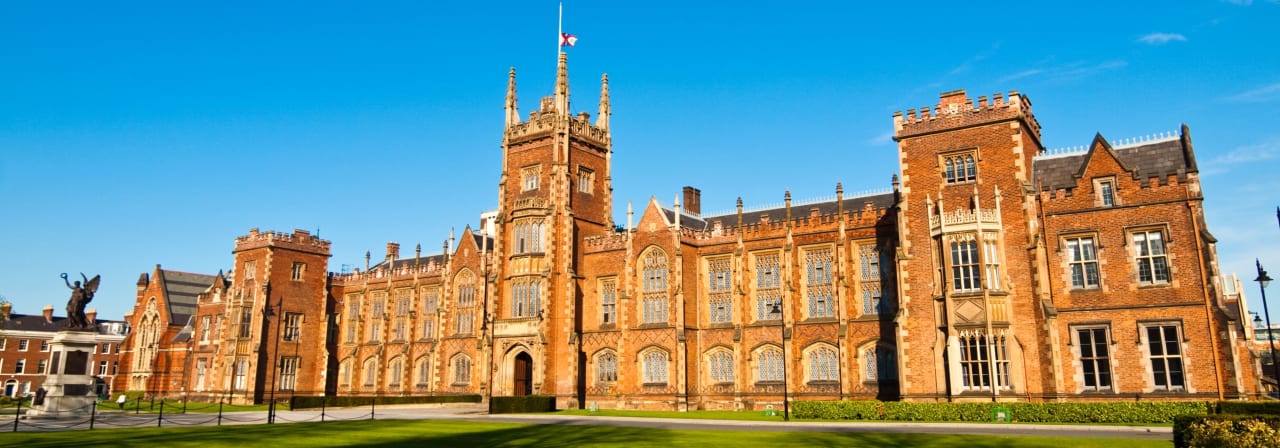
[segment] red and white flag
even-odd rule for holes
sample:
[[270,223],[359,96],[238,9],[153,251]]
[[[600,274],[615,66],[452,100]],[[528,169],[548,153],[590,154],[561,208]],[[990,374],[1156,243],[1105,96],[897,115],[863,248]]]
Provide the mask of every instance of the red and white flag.
[[566,47],[564,46],[573,47],[577,40],[576,36],[566,33],[560,32],[559,47]]

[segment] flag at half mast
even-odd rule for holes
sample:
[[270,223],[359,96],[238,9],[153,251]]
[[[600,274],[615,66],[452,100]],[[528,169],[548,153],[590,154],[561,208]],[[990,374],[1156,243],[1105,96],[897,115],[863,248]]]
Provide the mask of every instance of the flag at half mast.
[[563,2],[559,5],[558,32],[558,51],[563,50],[564,46],[572,47],[576,44],[577,36],[563,32]]

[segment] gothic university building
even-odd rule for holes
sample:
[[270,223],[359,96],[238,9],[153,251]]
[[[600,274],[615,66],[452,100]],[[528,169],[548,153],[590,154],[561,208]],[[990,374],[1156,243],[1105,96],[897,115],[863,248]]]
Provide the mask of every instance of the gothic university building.
[[943,93],[937,105],[892,116],[901,172],[882,193],[852,196],[836,183],[834,200],[782,206],[771,208],[704,216],[698,190],[688,186],[674,204],[627,205],[625,223],[614,222],[608,78],[603,78],[598,114],[571,113],[566,56],[561,53],[553,92],[525,119],[518,113],[514,69],[507,90],[498,209],[446,241],[439,255],[402,254],[399,244],[388,243],[385,256],[352,273],[329,273],[330,242],[302,230],[284,233],[253,230],[235,240],[233,270],[205,275],[157,269],[141,276],[115,388],[163,396],[256,403],[273,396],[553,395],[561,408],[758,409],[792,400],[869,399],[923,401],[1187,400],[1256,398],[1260,383],[1257,356],[1249,350],[1244,300],[1224,293],[1213,238],[1205,224],[1201,186],[1189,130],[1116,144],[1097,136],[1084,151],[1047,152],[1028,98],[1017,92],[969,98],[963,90]]

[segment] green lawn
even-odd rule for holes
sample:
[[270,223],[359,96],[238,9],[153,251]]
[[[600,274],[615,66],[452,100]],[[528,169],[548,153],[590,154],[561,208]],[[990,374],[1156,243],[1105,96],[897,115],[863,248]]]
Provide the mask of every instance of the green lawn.
[[326,446],[409,447],[434,446],[446,447],[469,446],[519,447],[580,446],[662,447],[687,446],[779,447],[794,446],[899,446],[984,448],[989,447],[1100,447],[1111,448],[1170,447],[1173,442],[1117,439],[936,435],[854,433],[806,433],[655,429],[587,426],[537,425],[478,422],[441,421],[393,421],[389,420],[215,427],[114,429],[106,430],[3,434],[0,439],[9,444],[26,448],[45,447],[166,447],[259,446],[269,443],[273,448]]

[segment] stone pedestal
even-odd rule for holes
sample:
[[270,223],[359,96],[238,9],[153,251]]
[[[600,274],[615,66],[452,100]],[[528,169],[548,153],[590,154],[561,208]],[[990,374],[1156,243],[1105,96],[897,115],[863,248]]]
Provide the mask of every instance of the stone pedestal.
[[94,380],[92,374],[91,356],[97,345],[96,332],[63,330],[56,334],[51,342],[50,365],[43,387],[44,391],[43,400],[38,404],[33,404],[27,413],[27,417],[46,418],[78,418],[87,416],[92,412],[97,400],[93,390]]

